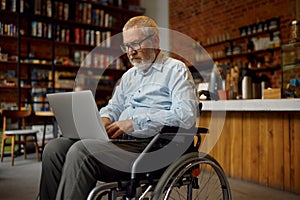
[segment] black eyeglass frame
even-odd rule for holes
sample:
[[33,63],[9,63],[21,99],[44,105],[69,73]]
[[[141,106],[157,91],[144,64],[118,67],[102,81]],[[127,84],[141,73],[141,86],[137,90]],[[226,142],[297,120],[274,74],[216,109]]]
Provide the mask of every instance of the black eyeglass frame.
[[142,49],[141,44],[145,41],[155,35],[153,34],[150,35],[146,37],[142,40],[133,42],[128,44],[121,44],[120,46],[121,50],[125,53],[128,52],[129,49],[131,49],[135,51]]

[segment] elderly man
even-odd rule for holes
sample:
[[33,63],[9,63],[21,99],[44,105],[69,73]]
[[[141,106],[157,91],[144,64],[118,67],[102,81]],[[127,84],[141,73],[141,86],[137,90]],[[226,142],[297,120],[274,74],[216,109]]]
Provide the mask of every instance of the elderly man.
[[[196,114],[198,103],[192,78],[189,71],[183,62],[169,57],[163,54],[159,48],[159,31],[157,25],[151,18],[144,16],[139,16],[130,19],[125,25],[123,29],[123,43],[121,46],[122,51],[126,53],[133,67],[128,70],[122,77],[120,83],[116,88],[112,98],[106,107],[102,108],[99,112],[103,123],[110,138],[116,138],[143,139],[151,137],[159,132],[163,126],[174,126],[178,127],[189,128],[193,126],[196,120]],[[79,140],[73,140],[65,138],[57,138],[46,145],[43,156],[41,182],[40,183],[40,199],[85,199],[98,180],[106,182],[120,179],[120,177],[130,177],[129,170],[125,169],[136,158],[124,155],[113,146],[100,141],[87,139]],[[115,145],[125,151],[139,153],[145,148],[148,142],[133,143],[135,142],[116,142]]]

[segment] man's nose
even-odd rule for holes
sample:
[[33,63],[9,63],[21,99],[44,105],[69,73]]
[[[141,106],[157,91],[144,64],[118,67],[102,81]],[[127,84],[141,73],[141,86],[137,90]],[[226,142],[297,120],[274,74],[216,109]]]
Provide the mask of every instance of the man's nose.
[[131,55],[136,54],[136,52],[137,52],[134,48],[130,47],[128,49],[128,54]]

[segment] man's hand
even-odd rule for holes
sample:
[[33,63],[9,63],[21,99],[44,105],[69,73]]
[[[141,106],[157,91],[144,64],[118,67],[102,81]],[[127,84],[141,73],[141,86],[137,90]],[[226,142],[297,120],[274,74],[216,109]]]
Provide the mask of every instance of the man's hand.
[[121,120],[123,121],[118,121],[110,124],[106,127],[105,127],[109,137],[113,139],[117,138],[120,135],[125,133],[129,133],[134,131],[133,124],[133,120]]
[[107,128],[107,126],[111,124],[111,122],[109,118],[105,117],[101,117],[102,122],[105,128]]

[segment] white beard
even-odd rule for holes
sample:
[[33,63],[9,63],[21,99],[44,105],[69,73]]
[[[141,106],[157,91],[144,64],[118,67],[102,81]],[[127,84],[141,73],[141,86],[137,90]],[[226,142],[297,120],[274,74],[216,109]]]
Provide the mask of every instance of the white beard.
[[136,67],[141,71],[145,72],[149,69],[152,64],[154,60],[156,55],[155,56],[155,52],[154,50],[152,51],[151,52],[148,59],[147,60],[143,60],[140,62],[133,62],[135,61],[131,59],[135,56],[130,56],[130,59],[129,59],[132,65]]

